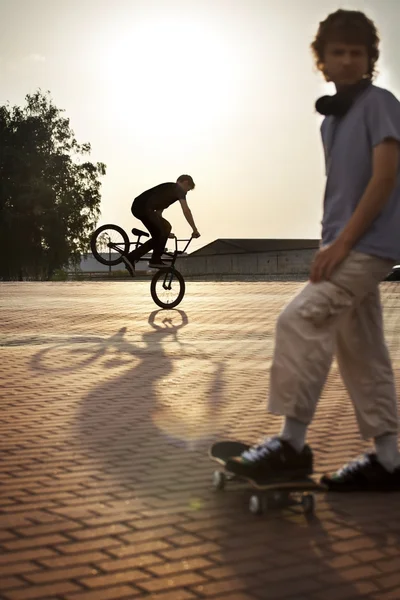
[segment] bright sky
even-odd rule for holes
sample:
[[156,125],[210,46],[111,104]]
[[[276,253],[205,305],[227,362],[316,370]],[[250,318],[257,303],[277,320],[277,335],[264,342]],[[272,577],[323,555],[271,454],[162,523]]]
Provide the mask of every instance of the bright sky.
[[[66,111],[79,142],[91,142],[93,159],[107,163],[107,175],[103,180],[100,224],[113,221],[126,228],[138,225],[129,211],[133,198],[146,189],[164,181],[174,181],[182,172],[191,174],[197,185],[187,198],[202,237],[191,245],[193,250],[217,238],[254,237],[319,237],[324,176],[323,155],[319,135],[320,120],[313,110],[317,96],[332,91],[315,71],[309,47],[320,21],[338,7],[363,9],[376,21],[382,38],[379,85],[387,86],[400,98],[399,36],[400,0],[354,0],[350,3],[327,0],[120,0],[0,0],[0,103],[24,104],[25,95],[39,88],[50,91],[55,104]],[[182,237],[191,233],[177,204],[163,214],[173,223],[173,231]]]

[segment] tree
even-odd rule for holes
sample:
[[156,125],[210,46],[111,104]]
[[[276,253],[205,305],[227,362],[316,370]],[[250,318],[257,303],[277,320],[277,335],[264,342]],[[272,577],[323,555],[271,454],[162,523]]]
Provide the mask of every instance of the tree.
[[102,163],[90,163],[87,158],[91,150],[90,143],[78,144],[70,127],[69,119],[63,116],[64,111],[54,106],[48,91],[45,95],[39,89],[35,94],[26,96],[26,107],[0,106],[0,279],[6,280],[27,278],[50,279],[55,270],[79,263],[81,257],[88,249],[90,234],[95,227],[100,213],[100,177],[106,174],[106,166]]

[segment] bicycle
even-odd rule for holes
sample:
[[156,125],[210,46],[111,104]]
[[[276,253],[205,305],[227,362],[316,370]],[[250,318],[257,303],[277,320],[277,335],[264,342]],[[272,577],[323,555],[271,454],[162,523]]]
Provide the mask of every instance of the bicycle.
[[[171,309],[179,305],[183,298],[185,293],[185,282],[181,273],[175,268],[175,264],[177,257],[185,252],[193,238],[178,240],[174,235],[175,245],[175,250],[172,252],[164,250],[163,258],[167,256],[165,260],[172,263],[166,267],[158,269],[152,278],[150,288],[151,295],[154,302],[163,309]],[[136,241],[130,241],[126,231],[118,225],[111,224],[107,224],[100,227],[93,232],[90,241],[91,251],[96,260],[102,264],[109,266],[119,265],[122,261],[122,255],[128,253],[133,244],[135,249],[141,246],[144,242],[140,242],[141,237],[149,237],[150,234],[136,228],[131,229],[133,235],[137,236]],[[183,250],[178,250],[178,242],[187,242]],[[112,258],[111,250],[115,251],[120,255],[115,258]],[[103,251],[108,248],[108,255]]]

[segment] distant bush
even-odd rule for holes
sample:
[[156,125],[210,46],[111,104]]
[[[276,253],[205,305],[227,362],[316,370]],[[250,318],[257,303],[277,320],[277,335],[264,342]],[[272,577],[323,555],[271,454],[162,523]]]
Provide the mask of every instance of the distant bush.
[[60,269],[56,269],[53,274],[51,278],[51,281],[66,281],[68,278],[68,273],[66,270]]
[[79,281],[83,281],[85,278],[84,274],[81,270],[77,270],[75,271],[69,274],[69,275],[72,280]]

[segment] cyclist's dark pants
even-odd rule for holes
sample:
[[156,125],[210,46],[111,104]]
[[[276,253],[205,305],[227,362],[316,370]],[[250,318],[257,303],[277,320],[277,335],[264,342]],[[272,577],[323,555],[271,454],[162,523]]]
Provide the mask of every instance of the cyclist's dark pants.
[[165,248],[169,233],[171,232],[171,224],[159,214],[151,207],[151,202],[141,203],[135,200],[132,205],[131,210],[132,214],[143,223],[150,233],[151,238],[138,248],[129,253],[128,257],[131,262],[136,261],[153,249],[151,261],[156,262],[160,261]]

